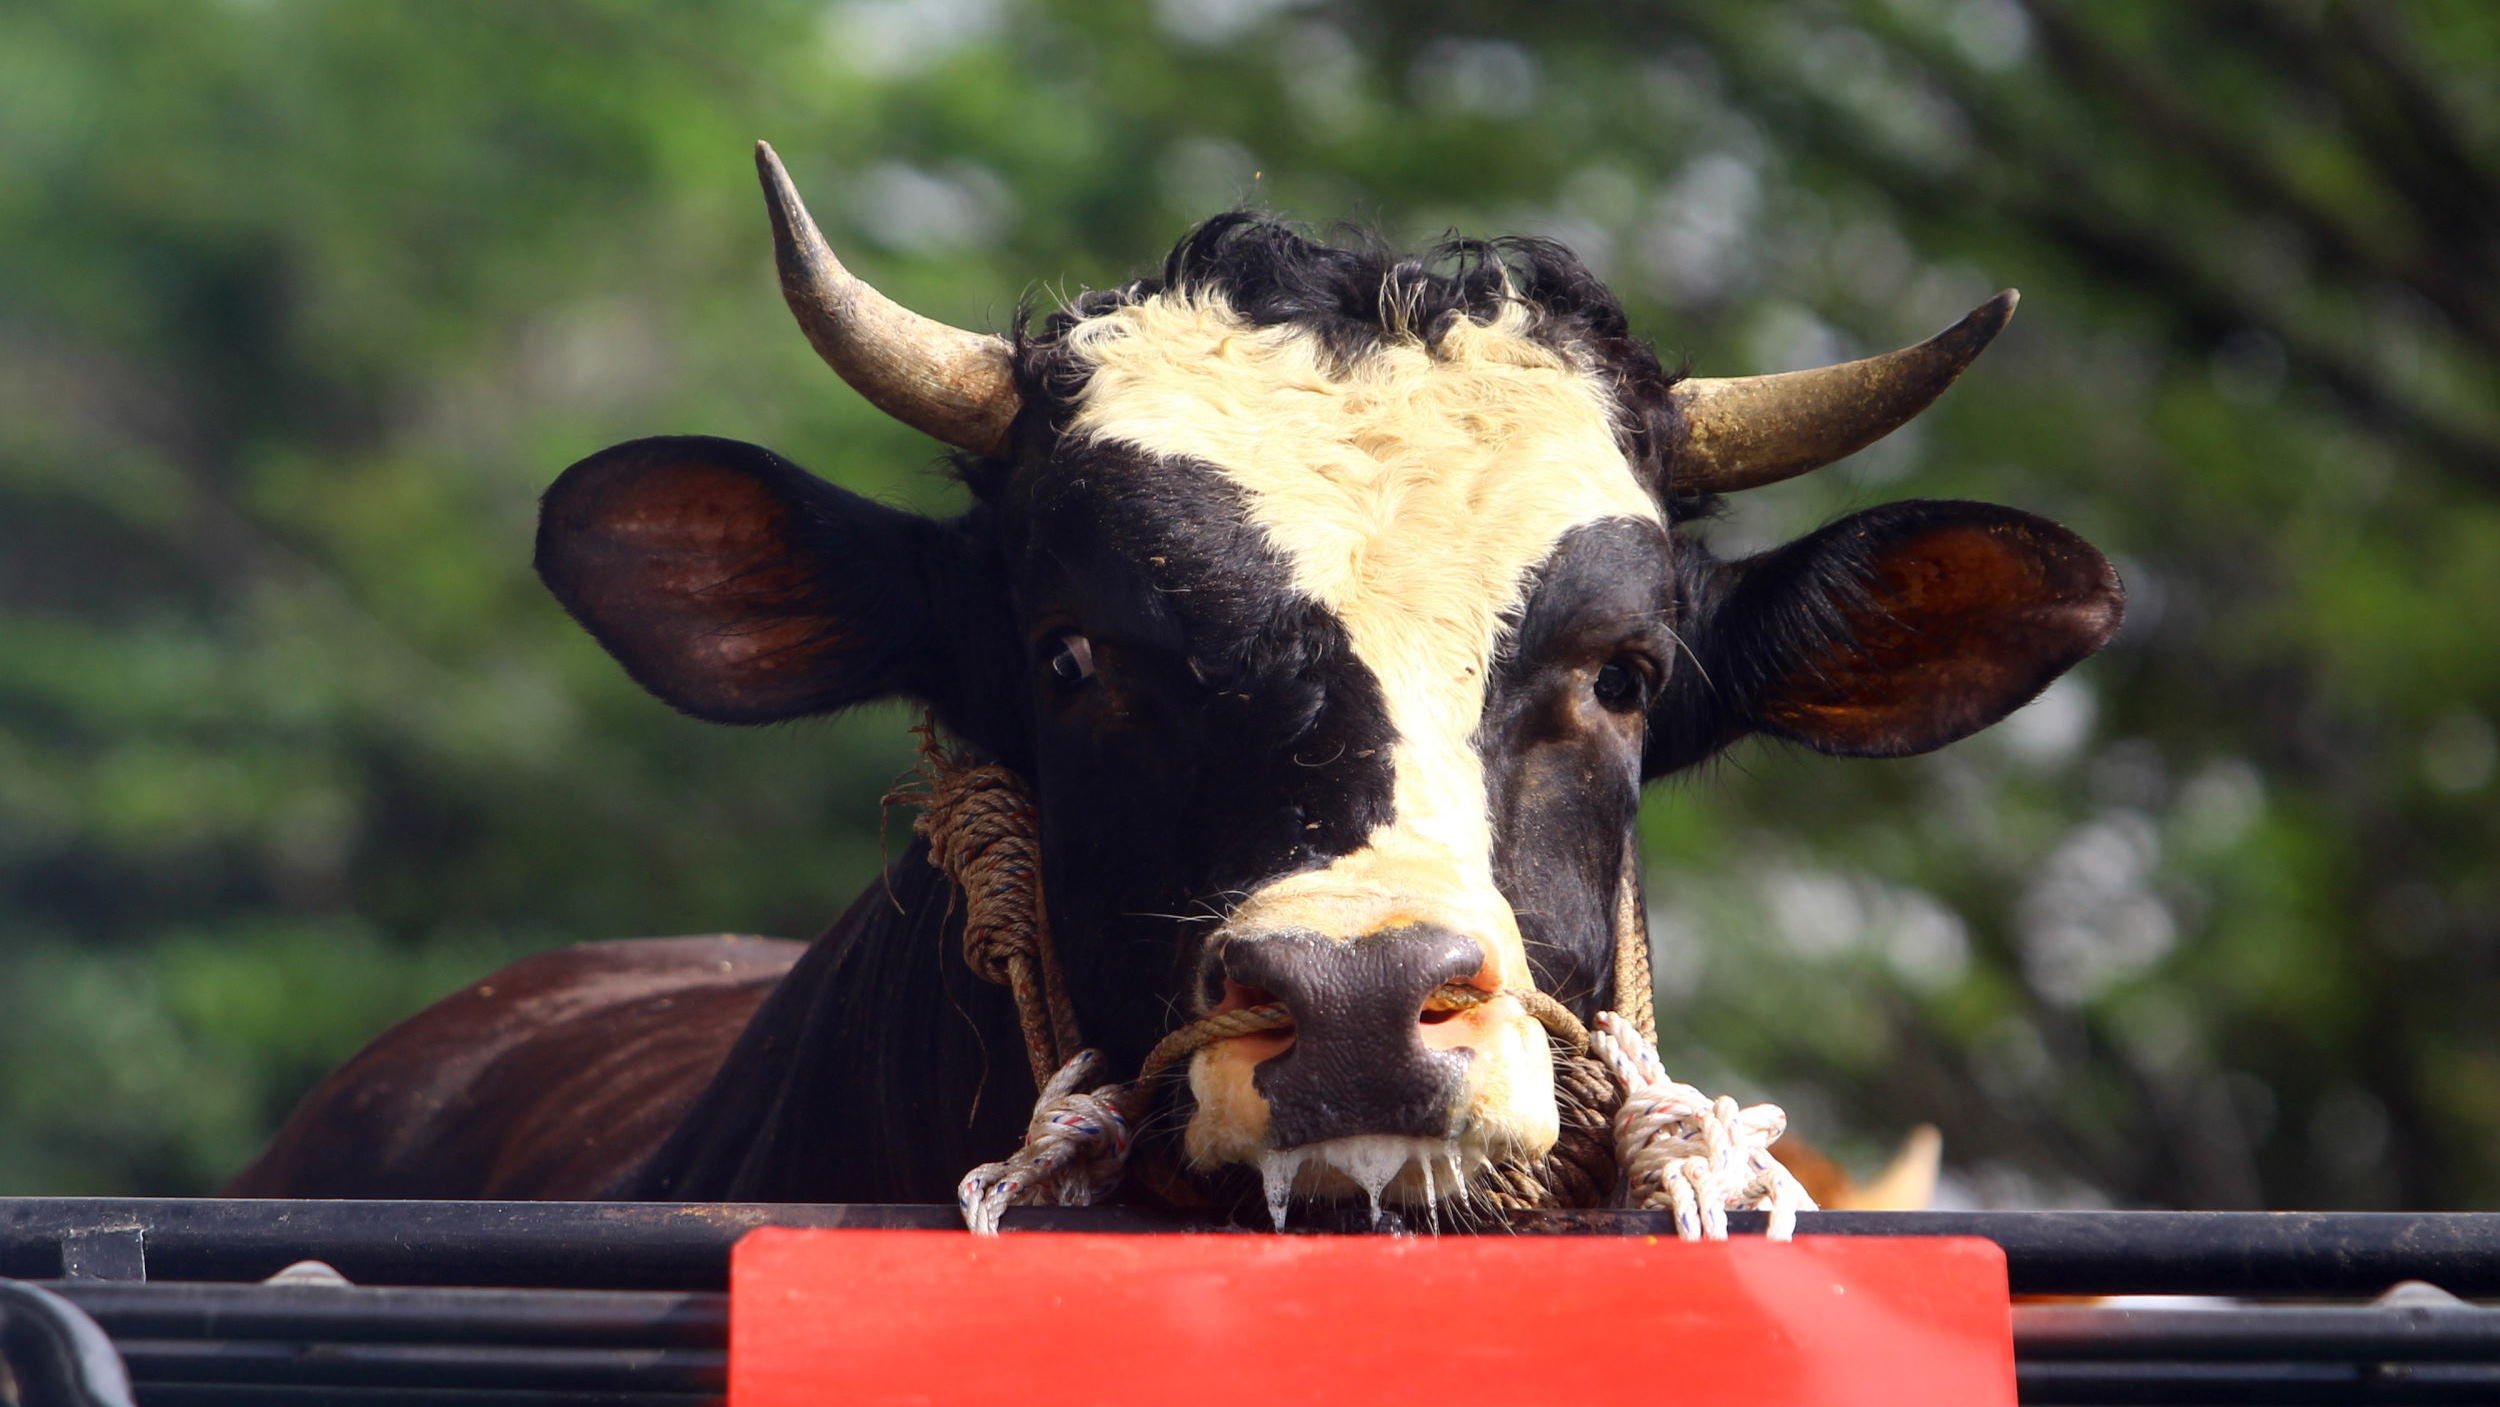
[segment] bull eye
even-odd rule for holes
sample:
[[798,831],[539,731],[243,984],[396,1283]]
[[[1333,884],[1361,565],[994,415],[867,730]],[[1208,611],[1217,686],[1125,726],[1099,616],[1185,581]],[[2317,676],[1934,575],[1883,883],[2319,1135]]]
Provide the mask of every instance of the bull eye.
[[1046,665],[1053,686],[1065,692],[1072,692],[1082,688],[1093,680],[1096,671],[1090,642],[1084,635],[1071,632],[1057,636]]
[[1600,705],[1612,711],[1629,712],[1642,707],[1647,677],[1633,662],[1622,656],[1608,662],[1597,671],[1591,686],[1593,696]]

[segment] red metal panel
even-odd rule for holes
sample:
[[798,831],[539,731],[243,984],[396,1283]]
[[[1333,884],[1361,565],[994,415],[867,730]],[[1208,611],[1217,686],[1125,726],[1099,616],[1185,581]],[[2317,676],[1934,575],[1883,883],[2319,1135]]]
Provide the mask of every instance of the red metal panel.
[[1651,1238],[1374,1237],[1027,1234],[984,1240],[952,1232],[762,1230],[745,1237],[732,1258],[731,1407],[966,1403],[994,1407],[1210,1407],[1419,1402],[1445,1407],[1671,1402],[1851,1407],[1912,1403],[2013,1407],[2015,1391],[2005,1257],[1994,1243],[1973,1239],[1806,1238],[1786,1245],[1750,1240],[1691,1245]]

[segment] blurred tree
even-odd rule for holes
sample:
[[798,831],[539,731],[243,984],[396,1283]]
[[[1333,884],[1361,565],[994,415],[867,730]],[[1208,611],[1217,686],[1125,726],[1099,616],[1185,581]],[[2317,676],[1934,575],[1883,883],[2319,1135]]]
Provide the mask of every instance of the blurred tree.
[[35,3],[0,14],[0,649],[0,1191],[202,1191],[237,1164],[307,1082],[394,1016],[516,952],[586,937],[718,929],[810,933],[874,872],[881,844],[874,798],[906,758],[899,711],[758,733],[697,726],[644,699],[539,593],[527,567],[534,495],[566,461],[635,434],[702,430],[770,443],[851,487],[930,508],[952,499],[931,447],[843,395],[789,327],[772,287],[745,143],[772,136],[862,269],[909,303],[968,326],[1150,264],[1189,221],[1242,201],[1421,241],[1447,228],[1559,236],[1607,275],[1661,347],[1717,374],[1817,363],[1925,334],[2009,282],[2027,310],[1964,386],[1910,430],[1822,476],[1749,496],[1709,531],[1738,552],[1890,496],[1984,496],[2062,518],[2120,557],[2134,605],[2118,645],[2001,728],[1928,760],[1846,764],[1755,745],[1650,804],[1660,974],[1675,1069],[1789,1103],[1800,1127],[1861,1154],[1918,1118],[1943,1123],[1964,1194],[1998,1202],[2462,1206],[2500,1199],[2500,895],[2494,892],[2500,609],[2500,12],[2479,4],[1839,0],[1766,7],[896,0],[687,9],[650,4]]

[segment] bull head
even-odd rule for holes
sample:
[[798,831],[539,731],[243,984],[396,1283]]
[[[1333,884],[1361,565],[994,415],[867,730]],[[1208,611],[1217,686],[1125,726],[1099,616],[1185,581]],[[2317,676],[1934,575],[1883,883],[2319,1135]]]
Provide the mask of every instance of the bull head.
[[1576,260],[1545,243],[1461,244],[1442,268],[1316,245],[1269,220],[1220,216],[1182,242],[1159,278],[1092,294],[1014,341],[944,327],[894,305],[843,270],[767,147],[757,152],[787,298],[813,345],[845,380],[886,412],[959,448],[976,506],[940,522],[867,503],[754,446],[713,439],[638,440],[575,464],[546,496],[537,562],[557,598],[654,694],[698,718],[759,723],[903,695],[1032,780],[1040,804],[1051,921],[1086,1033],[1128,1063],[1186,1015],[1281,1000],[1296,1027],[1217,1043],[1193,1057],[1184,1101],[1186,1157],[1209,1174],[1289,1157],[1319,1196],[1368,1186],[1411,1197],[1551,1146],[1557,1113],[1544,1033],[1508,998],[1453,1012],[1425,1009],[1443,983],[1540,988],[1585,1016],[1614,1002],[1610,952],[1618,914],[1639,912],[1633,829],[1641,785],[1759,731],[1846,756],[1908,756],[1998,720],[2107,640],[2121,616],[2120,584],[2098,552],[2054,523],[1982,503],[1910,502],[1871,509],[1757,557],[1721,562],[1676,529],[1698,498],[1797,475],[1871,443],[1931,403],[2007,321],[2009,292],[1923,345],[1821,370],[1727,381],[1672,378]]

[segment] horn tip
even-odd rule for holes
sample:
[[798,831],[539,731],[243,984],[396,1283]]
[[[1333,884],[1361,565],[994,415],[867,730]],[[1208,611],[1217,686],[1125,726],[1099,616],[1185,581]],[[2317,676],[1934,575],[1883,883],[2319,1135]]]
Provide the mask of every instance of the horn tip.
[[779,156],[768,141],[756,142],[755,161],[776,248],[784,258],[794,257],[805,248],[814,232],[812,218]]
[[2019,301],[2019,291],[2007,288],[1984,302],[1951,327],[1936,336],[1928,345],[1947,352],[1955,375],[1992,342],[2011,319]]
[[1991,338],[2008,323],[2018,307],[2020,297],[2019,290],[2008,288],[1999,292],[1975,309],[1964,321],[1978,330],[1984,330],[1985,335]]

